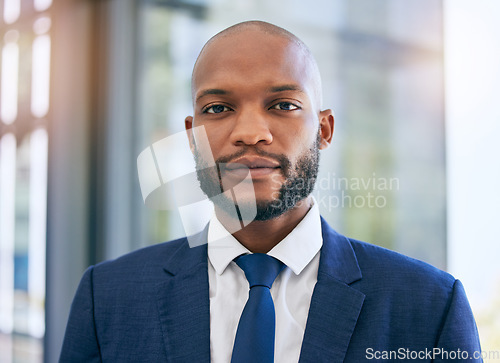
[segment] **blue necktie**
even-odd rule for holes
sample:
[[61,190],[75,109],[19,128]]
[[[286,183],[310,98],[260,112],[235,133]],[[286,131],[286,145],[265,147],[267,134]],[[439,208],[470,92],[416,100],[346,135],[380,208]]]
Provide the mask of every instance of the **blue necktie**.
[[272,363],[274,359],[275,327],[275,311],[270,289],[275,279],[284,267],[283,263],[273,257],[260,253],[255,253],[237,257],[235,261],[245,274],[250,286],[249,297],[241,316],[236,333],[231,362],[234,363]]

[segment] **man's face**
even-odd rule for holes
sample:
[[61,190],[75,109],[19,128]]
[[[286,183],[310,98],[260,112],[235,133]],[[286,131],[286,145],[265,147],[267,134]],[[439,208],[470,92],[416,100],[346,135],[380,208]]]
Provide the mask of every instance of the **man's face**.
[[[203,169],[207,164],[204,156],[207,150],[201,150],[198,146],[195,133],[190,135],[190,141],[196,160],[200,184],[204,192],[210,197],[220,193],[223,184],[226,189],[239,183],[250,170],[257,207],[257,220],[265,220],[277,217],[291,208],[311,193],[318,170],[319,149],[324,144],[321,136],[319,102],[313,80],[312,67],[302,48],[282,37],[266,34],[260,31],[247,30],[243,32],[222,37],[209,44],[199,59],[193,75],[194,116],[186,118],[186,127],[189,131],[193,126],[204,126],[218,169]],[[240,201],[252,203],[250,192],[248,197],[238,195]]]

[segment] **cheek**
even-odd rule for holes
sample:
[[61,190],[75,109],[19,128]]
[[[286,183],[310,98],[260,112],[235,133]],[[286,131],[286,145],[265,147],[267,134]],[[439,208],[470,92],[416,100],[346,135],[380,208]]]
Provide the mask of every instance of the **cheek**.
[[223,150],[225,145],[227,142],[227,137],[224,137],[223,133],[220,130],[212,129],[207,128],[207,138],[210,148],[210,149],[216,159],[219,155],[220,157],[221,150]]
[[219,122],[209,123],[205,124],[206,138],[210,147],[210,151],[211,151],[215,160],[221,157],[226,157],[235,153],[241,151],[241,147],[236,147],[233,143],[231,137],[231,127],[230,123],[225,120],[223,122]]
[[291,159],[293,159],[299,155],[305,150],[310,149],[315,143],[317,139],[319,130],[319,124],[314,124],[314,126],[312,122],[305,122],[299,127],[294,128],[290,127],[287,131],[283,132],[283,142],[286,147],[288,152]]
[[210,130],[203,125],[199,125],[193,128],[193,136],[195,144],[196,149],[199,155],[206,163],[210,165],[214,163],[214,152],[213,145],[216,145],[217,143],[213,141],[210,132]]
[[307,155],[311,155],[311,152],[315,150],[318,140],[319,131],[313,131],[309,129],[299,136],[291,146],[288,150],[289,152],[288,156],[293,170],[297,167],[299,161]]

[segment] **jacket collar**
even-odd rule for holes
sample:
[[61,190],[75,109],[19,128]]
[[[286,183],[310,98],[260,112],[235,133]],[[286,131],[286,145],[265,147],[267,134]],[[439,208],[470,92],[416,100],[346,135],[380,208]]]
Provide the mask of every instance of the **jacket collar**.
[[346,284],[350,284],[362,278],[362,276],[356,256],[349,240],[344,236],[338,233],[330,227],[326,221],[321,216],[321,222],[323,241],[323,247],[321,251],[318,275],[318,280],[326,276],[337,280]]

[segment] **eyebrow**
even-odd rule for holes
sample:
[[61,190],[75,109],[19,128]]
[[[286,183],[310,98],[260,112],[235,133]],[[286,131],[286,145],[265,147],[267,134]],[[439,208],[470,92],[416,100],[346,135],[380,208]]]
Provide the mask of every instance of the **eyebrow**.
[[286,84],[284,85],[283,85],[272,87],[268,89],[268,92],[273,93],[277,93],[287,91],[297,91],[303,93],[305,92],[299,86],[292,84]]
[[197,101],[203,97],[209,95],[226,95],[232,93],[230,92],[222,89],[218,89],[212,88],[214,89],[208,89],[201,91],[197,97],[196,96],[196,101]]
[[[303,93],[305,92],[298,86],[293,84],[284,84],[286,85],[281,85],[268,88],[268,92],[273,93],[278,93],[286,91],[297,91]],[[198,96],[196,97],[196,101],[198,101],[205,96],[210,95],[227,95],[232,93],[232,92],[222,89],[212,88],[210,89],[206,89],[200,92]]]

